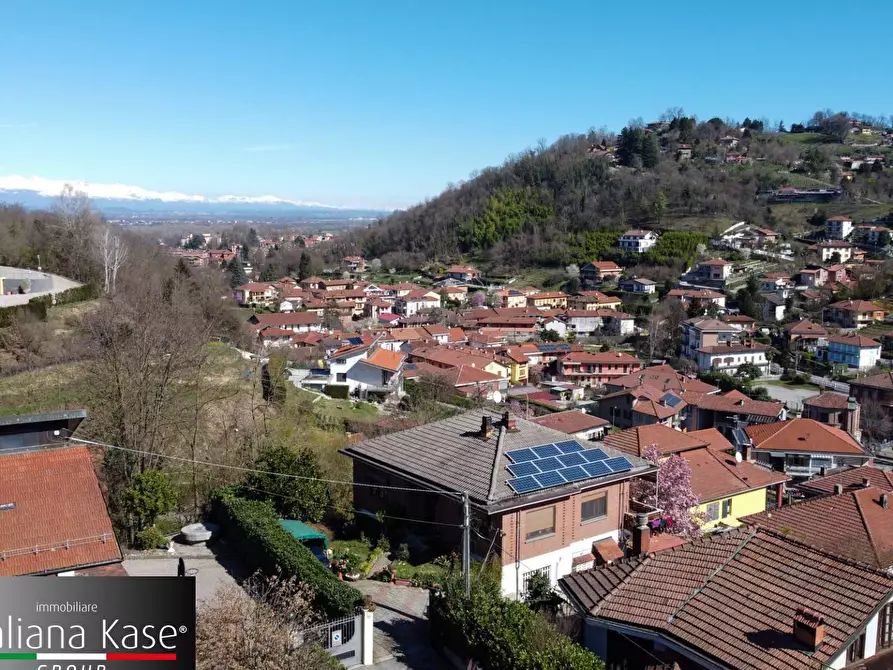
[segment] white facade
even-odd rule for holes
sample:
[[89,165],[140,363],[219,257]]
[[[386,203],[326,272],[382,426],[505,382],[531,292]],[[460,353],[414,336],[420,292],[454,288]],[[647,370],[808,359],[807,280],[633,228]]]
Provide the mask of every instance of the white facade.
[[824,246],[820,246],[819,249],[821,255],[822,261],[830,261],[835,253],[839,254],[840,263],[846,263],[851,259],[853,252],[853,248],[850,246],[839,246],[841,247],[834,246],[830,247]]
[[751,363],[761,368],[764,375],[769,373],[769,364],[765,350],[743,350],[739,347],[730,347],[728,352],[719,351],[712,353],[697,351],[699,371],[706,372],[712,370],[734,374],[740,365],[747,363]]
[[548,569],[551,584],[556,588],[558,579],[571,573],[573,569],[572,561],[576,557],[591,553],[593,543],[608,539],[619,540],[619,530],[615,530],[574,542],[568,546],[530,558],[526,558],[520,562],[505,563],[502,568],[502,587],[503,595],[507,597],[523,597],[524,581],[528,573]]
[[352,352],[342,357],[330,359],[329,365],[330,375],[330,383],[339,384],[344,384],[348,383],[348,372],[355,366],[357,362],[367,357],[369,349],[367,348],[357,352]]
[[841,217],[833,217],[825,222],[826,236],[830,239],[846,240],[853,231],[853,221]]
[[619,241],[620,248],[625,251],[636,253],[644,253],[654,246],[657,240],[657,235],[649,231],[638,231],[624,234]]
[[295,311],[293,303],[287,300],[285,300],[280,303],[279,308],[279,312],[286,313],[291,313]]
[[346,379],[351,395],[359,395],[362,399],[370,392],[385,393],[395,393],[399,396],[403,396],[403,379],[401,371],[393,372],[368,364],[363,360],[357,360],[347,373]]
[[440,306],[440,298],[427,296],[423,298],[412,298],[408,300],[398,299],[395,305],[395,312],[407,316],[412,316],[424,310],[436,308]]

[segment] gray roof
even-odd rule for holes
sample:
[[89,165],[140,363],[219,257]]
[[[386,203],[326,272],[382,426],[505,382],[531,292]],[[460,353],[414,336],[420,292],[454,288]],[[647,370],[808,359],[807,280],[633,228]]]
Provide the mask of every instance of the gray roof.
[[[563,496],[576,491],[604,485],[648,472],[655,468],[649,462],[595,443],[580,442],[586,447],[599,448],[610,456],[626,456],[633,465],[632,471],[583,480],[566,486],[549,488],[521,495],[515,493],[505,482],[513,477],[505,467],[512,463],[504,454],[509,451],[572,439],[567,434],[518,418],[516,422],[517,431],[507,431],[501,428],[501,416],[485,410],[473,410],[453,417],[363,441],[342,450],[343,454],[405,476],[420,483],[457,492],[467,491],[472,501],[492,511],[506,509],[531,502]],[[497,466],[496,486],[489,501],[488,496],[500,431],[503,436],[502,455]],[[486,414],[492,417],[494,434],[487,442],[479,437],[482,419]]]

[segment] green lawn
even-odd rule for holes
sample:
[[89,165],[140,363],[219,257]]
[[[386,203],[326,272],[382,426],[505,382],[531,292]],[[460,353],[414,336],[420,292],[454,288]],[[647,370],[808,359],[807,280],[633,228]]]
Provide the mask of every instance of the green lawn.
[[0,379],[0,416],[4,416],[44,412],[68,409],[84,409],[89,398],[80,382],[83,372],[84,363],[69,363],[22,373]]
[[312,403],[313,412],[318,416],[334,422],[346,420],[369,421],[375,420],[381,416],[377,407],[372,403],[351,401],[326,397],[321,397],[314,393],[297,388],[294,392],[300,398]]

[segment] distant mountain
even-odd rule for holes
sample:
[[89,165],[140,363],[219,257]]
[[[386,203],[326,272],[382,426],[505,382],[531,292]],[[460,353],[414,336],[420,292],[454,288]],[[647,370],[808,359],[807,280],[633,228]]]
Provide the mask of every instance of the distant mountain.
[[67,183],[90,197],[95,207],[107,216],[128,217],[166,218],[211,216],[229,218],[282,218],[331,220],[371,220],[388,215],[390,211],[346,208],[311,202],[294,201],[268,195],[254,197],[229,195],[211,197],[173,192],[159,192],[122,184],[102,184],[17,176],[0,177],[0,203],[15,203],[31,208],[50,208]]

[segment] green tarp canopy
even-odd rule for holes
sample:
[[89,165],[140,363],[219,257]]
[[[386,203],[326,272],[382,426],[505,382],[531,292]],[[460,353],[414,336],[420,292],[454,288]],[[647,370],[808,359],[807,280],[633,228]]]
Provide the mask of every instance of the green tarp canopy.
[[280,525],[296,539],[300,542],[305,542],[313,540],[321,540],[325,548],[328,548],[328,544],[327,537],[322,533],[314,529],[302,522],[298,520],[280,519]]

